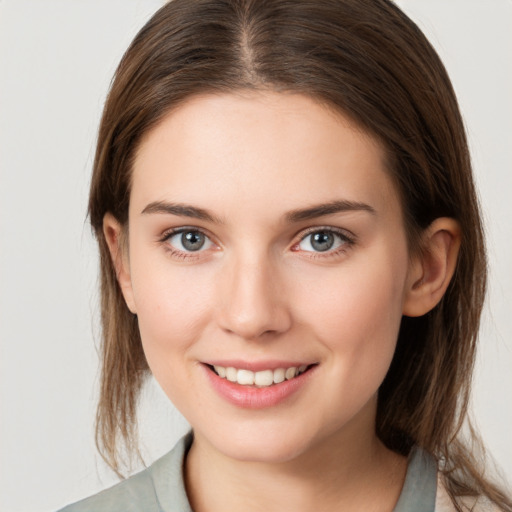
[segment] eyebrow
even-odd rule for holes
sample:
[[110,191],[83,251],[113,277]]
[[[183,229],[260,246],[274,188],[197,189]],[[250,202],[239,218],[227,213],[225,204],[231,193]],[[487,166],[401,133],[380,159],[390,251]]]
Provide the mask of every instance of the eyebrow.
[[293,210],[285,214],[286,222],[293,223],[306,220],[310,220],[319,217],[347,211],[362,211],[367,212],[373,215],[376,215],[376,210],[371,206],[364,203],[345,200],[336,200],[328,203],[316,205],[302,209]]
[[216,216],[205,209],[189,205],[178,203],[171,203],[163,201],[157,201],[149,204],[142,210],[141,214],[170,214],[178,216],[193,218],[219,224],[223,223],[222,219]]
[[[294,223],[342,212],[353,211],[364,211],[376,216],[376,210],[371,206],[364,203],[345,200],[336,200],[331,202],[322,204],[314,205],[306,208],[293,210],[284,215],[285,222]],[[141,214],[167,214],[198,219],[218,224],[224,224],[222,219],[205,209],[181,203],[172,203],[164,201],[156,201],[149,204],[142,210]]]

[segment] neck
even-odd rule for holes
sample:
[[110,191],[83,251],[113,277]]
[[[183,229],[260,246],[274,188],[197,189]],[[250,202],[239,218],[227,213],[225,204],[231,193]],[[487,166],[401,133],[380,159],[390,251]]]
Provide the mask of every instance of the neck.
[[399,496],[405,476],[406,460],[386,448],[377,438],[373,428],[361,431],[358,425],[350,425],[314,444],[292,460],[277,463],[257,462],[234,459],[225,455],[210,444],[206,438],[196,432],[194,440],[186,461],[185,478],[189,499],[195,512],[218,512],[228,510],[262,511],[269,512],[288,510],[301,511],[320,510],[324,511],[339,510],[342,503],[344,512],[360,511],[391,512]]

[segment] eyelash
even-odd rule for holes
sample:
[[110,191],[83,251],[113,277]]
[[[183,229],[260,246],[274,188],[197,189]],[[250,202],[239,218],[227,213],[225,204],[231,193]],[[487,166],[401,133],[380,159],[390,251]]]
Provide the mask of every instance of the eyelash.
[[306,230],[305,232],[301,232],[299,241],[292,245],[292,251],[296,250],[297,247],[310,236],[317,233],[325,233],[335,235],[341,242],[338,248],[322,251],[303,251],[309,253],[309,258],[317,259],[324,258],[331,258],[339,256],[347,252],[350,248],[354,246],[356,242],[356,238],[353,234],[341,229],[328,226],[316,226]]
[[192,258],[197,259],[198,255],[204,252],[200,250],[196,251],[182,251],[173,247],[169,242],[170,239],[177,235],[185,233],[200,233],[212,244],[214,244],[209,235],[203,230],[199,228],[190,226],[185,226],[176,228],[166,231],[161,237],[159,241],[163,244],[165,248],[173,258],[184,261]]
[[[329,249],[325,251],[302,251],[309,254],[307,257],[315,259],[320,258],[329,258],[338,256],[348,251],[356,242],[356,238],[353,234],[349,234],[344,230],[332,227],[316,226],[300,233],[300,239],[291,246],[292,252],[299,252],[298,246],[310,236],[316,233],[325,233],[335,235],[341,242],[340,246],[333,250]],[[200,254],[205,251],[200,250],[196,251],[182,251],[170,245],[169,240],[174,236],[185,233],[201,233],[210,243],[215,245],[210,236],[203,230],[197,227],[189,227],[185,226],[183,227],[175,228],[167,231],[160,237],[159,242],[163,244],[165,248],[173,258],[184,261],[192,258],[197,259]]]

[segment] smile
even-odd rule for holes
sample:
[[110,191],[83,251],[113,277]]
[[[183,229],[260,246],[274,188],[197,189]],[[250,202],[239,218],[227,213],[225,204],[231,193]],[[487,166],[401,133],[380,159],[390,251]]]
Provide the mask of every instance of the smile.
[[273,370],[269,369],[255,372],[245,369],[239,369],[232,367],[226,367],[214,365],[213,370],[218,376],[231,382],[246,386],[254,386],[260,388],[269,387],[275,384],[280,384],[286,380],[290,380],[305,372],[308,368],[307,364],[298,367],[278,368]]
[[300,392],[301,389],[305,388],[317,372],[319,364],[315,363],[306,365],[298,363],[272,362],[249,363],[243,362],[236,364],[234,360],[230,365],[227,361],[222,365],[217,362],[205,363],[201,365],[205,371],[205,375],[214,391],[221,397],[237,407],[249,409],[261,409],[276,406]]

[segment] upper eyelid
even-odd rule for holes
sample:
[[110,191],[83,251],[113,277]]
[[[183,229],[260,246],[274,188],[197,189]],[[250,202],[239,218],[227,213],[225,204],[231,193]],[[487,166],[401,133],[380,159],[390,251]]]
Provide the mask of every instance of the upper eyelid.
[[314,227],[307,228],[300,231],[295,235],[294,239],[302,240],[309,235],[317,232],[326,231],[334,233],[353,241],[357,239],[356,235],[350,231],[346,229],[332,226],[312,226]]
[[178,226],[180,227],[171,228],[164,230],[159,236],[160,240],[165,240],[174,235],[189,231],[191,232],[196,231],[201,233],[213,241],[212,236],[208,231],[202,228],[195,226]]

